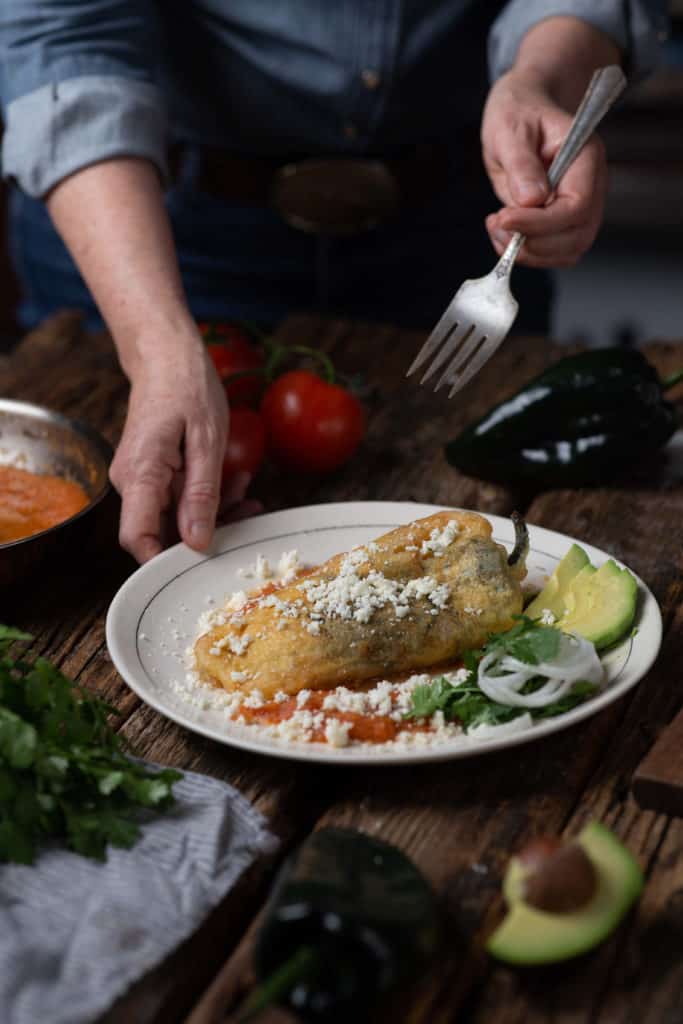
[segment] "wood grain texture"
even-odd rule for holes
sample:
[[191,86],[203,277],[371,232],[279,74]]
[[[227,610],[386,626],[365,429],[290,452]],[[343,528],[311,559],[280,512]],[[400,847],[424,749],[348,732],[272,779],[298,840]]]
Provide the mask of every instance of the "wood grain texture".
[[671,723],[665,728],[653,747],[637,768],[632,781],[632,789],[639,806],[644,809],[653,809],[674,816],[683,816],[683,711],[681,711]]
[[[654,872],[665,820],[636,815],[628,791],[629,776],[660,723],[668,719],[681,696],[670,687],[671,667],[683,655],[683,623],[669,630],[662,658],[649,678],[632,696],[575,729],[510,753],[432,767],[354,773],[346,798],[330,808],[318,824],[348,824],[397,844],[415,860],[437,888],[446,921],[447,945],[436,970],[401,1007],[404,1021],[585,1021],[602,1012],[602,1002],[611,982],[620,985],[618,968],[624,945],[648,950],[639,920],[632,929],[622,929],[589,963],[541,972],[515,972],[489,964],[483,951],[483,941],[503,912],[498,888],[507,856],[532,836],[546,832],[574,835],[591,816],[607,822]],[[567,533],[604,548],[633,566],[647,581],[662,604],[666,624],[671,626],[683,584],[683,530],[681,478],[676,458],[669,456],[640,469],[638,489],[548,493],[538,497],[527,510],[528,521]],[[238,1006],[251,981],[249,950],[256,928],[252,927],[191,1016],[191,1024],[217,1024]],[[658,346],[649,353],[662,372],[670,372],[681,351],[674,346]],[[667,544],[653,542],[654,530]]]
[[[575,728],[505,754],[410,769],[340,769],[275,762],[224,747],[180,729],[137,700],[117,676],[104,644],[104,620],[109,601],[134,565],[116,546],[114,510],[109,537],[94,558],[49,575],[49,586],[32,581],[0,600],[0,616],[34,633],[31,652],[45,654],[80,681],[120,707],[122,729],[137,753],[160,762],[214,775],[232,783],[263,812],[282,841],[279,858],[315,826],[349,824],[396,843],[416,861],[439,891],[447,941],[433,972],[387,1020],[495,1022],[674,1021],[683,988],[682,968],[673,952],[653,959],[648,952],[657,943],[680,943],[683,932],[682,880],[676,854],[681,842],[680,823],[638,808],[629,792],[630,775],[654,739],[679,708],[682,695],[677,683],[683,643],[683,459],[677,446],[604,489],[531,494],[466,478],[443,461],[442,442],[564,353],[541,339],[511,339],[459,400],[451,403],[404,379],[405,368],[424,338],[392,328],[298,317],[286,322],[278,334],[285,343],[314,344],[331,353],[342,373],[363,375],[369,431],[356,459],[326,480],[287,477],[270,468],[255,489],[269,509],[326,501],[369,499],[417,500],[507,514],[516,506],[531,521],[603,547],[632,566],[651,586],[662,606],[666,630],[663,654],[645,682],[615,706]],[[648,871],[648,886],[639,912],[591,959],[559,972],[513,972],[487,961],[482,942],[501,914],[500,878],[507,857],[529,837],[545,831],[575,834],[590,817],[599,817],[626,840]],[[227,1020],[253,982],[250,966],[251,941],[277,858],[253,866],[191,940],[131,990],[105,1017],[107,1024],[170,1024],[187,1018],[193,1024],[215,1024]],[[32,333],[0,368],[2,393],[43,403],[89,421],[115,444],[123,425],[128,389],[107,336],[84,336],[77,316],[66,312]],[[661,344],[649,350],[661,372],[671,372],[681,363],[681,347]]]

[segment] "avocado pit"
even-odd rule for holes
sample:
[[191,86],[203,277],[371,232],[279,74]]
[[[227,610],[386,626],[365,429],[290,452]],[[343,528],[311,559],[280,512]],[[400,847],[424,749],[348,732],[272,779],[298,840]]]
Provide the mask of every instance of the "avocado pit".
[[585,953],[604,940],[615,928],[638,897],[643,887],[643,876],[637,861],[619,839],[599,822],[593,821],[586,826],[574,841],[564,845],[556,838],[541,837],[509,860],[503,881],[503,892],[507,906],[506,916],[487,940],[487,951],[507,963],[527,966],[559,962]]
[[524,870],[523,889],[523,899],[528,905],[549,913],[571,913],[585,906],[595,895],[598,879],[594,865],[580,844],[576,842],[564,844],[552,837],[542,837],[531,842],[518,856]]

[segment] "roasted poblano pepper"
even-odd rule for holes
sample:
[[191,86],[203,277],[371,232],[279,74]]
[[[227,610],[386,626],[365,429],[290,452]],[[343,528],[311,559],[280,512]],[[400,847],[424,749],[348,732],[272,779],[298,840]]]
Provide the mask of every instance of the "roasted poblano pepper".
[[253,958],[260,985],[249,999],[239,1022],[254,1020],[265,1006],[277,1002],[293,1010],[304,1021],[344,1022],[369,1020],[380,998],[410,980],[434,953],[437,941],[437,906],[431,887],[410,860],[399,849],[358,831],[328,827],[314,832],[286,862],[277,879],[266,908],[264,921],[256,940]]
[[526,482],[556,487],[598,484],[664,445],[678,427],[675,407],[664,399],[664,392],[683,378],[682,371],[663,381],[639,350],[614,347],[592,350],[560,360],[530,382],[524,388],[485,414],[446,446],[446,458],[461,471],[488,480],[510,484]]

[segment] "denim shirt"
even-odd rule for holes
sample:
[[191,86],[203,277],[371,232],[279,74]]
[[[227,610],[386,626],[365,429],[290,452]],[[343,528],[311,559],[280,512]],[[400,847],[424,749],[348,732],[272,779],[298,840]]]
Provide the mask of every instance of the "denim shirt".
[[166,175],[166,149],[171,139],[221,146],[251,155],[384,154],[418,142],[447,140],[456,147],[459,139],[476,134],[488,84],[512,65],[522,36],[536,23],[553,15],[576,15],[609,35],[623,51],[630,75],[640,75],[653,68],[667,24],[666,0],[349,0],[3,0],[0,9],[0,95],[5,125],[2,156],[3,172],[32,196],[42,196],[66,175],[95,162],[124,155],[148,158]]

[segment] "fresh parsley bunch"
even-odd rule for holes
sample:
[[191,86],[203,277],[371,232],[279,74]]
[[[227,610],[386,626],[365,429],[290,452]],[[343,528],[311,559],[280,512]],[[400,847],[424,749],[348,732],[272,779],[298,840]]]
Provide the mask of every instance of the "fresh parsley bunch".
[[14,641],[31,640],[31,636],[0,624],[0,860],[32,864],[40,844],[53,839],[86,856],[104,860],[107,844],[130,848],[138,838],[141,809],[163,810],[173,803],[172,784],[182,776],[169,768],[156,773],[125,756],[122,740],[108,723],[107,717],[116,709],[78,687],[46,659],[40,657],[31,663],[10,657],[9,648]]
[[[466,652],[463,657],[464,666],[468,671],[468,677],[458,684],[452,684],[444,677],[439,677],[429,684],[416,687],[412,695],[412,707],[405,716],[409,718],[426,718],[441,710],[447,720],[458,720],[466,730],[482,724],[496,725],[505,723],[523,714],[529,713],[536,719],[553,717],[567,712],[594,694],[597,688],[591,682],[576,682],[568,694],[551,704],[538,708],[515,707],[498,703],[490,699],[479,687],[477,682],[479,661],[486,655],[494,651],[510,655],[527,664],[536,665],[554,659],[558,654],[561,634],[557,629],[539,624],[526,616],[517,616],[515,625],[505,632],[491,635],[482,650]],[[526,692],[530,692],[540,684],[532,679],[526,684]]]

